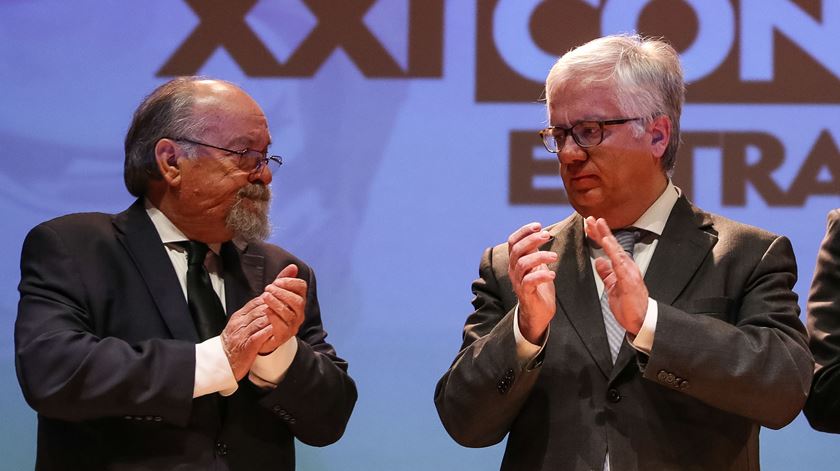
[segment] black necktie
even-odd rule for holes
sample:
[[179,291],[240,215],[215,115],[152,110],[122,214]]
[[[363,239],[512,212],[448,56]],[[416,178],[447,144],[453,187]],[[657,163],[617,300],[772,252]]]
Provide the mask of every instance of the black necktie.
[[178,243],[187,250],[188,267],[187,276],[187,295],[189,308],[201,342],[220,334],[226,324],[226,316],[219,297],[213,289],[209,275],[204,265],[206,254],[209,249],[206,244],[195,241],[187,241]]

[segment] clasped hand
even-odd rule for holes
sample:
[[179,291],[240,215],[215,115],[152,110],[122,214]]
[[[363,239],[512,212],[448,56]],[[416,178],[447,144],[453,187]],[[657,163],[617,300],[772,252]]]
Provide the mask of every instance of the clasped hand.
[[258,354],[269,354],[289,339],[296,335],[304,319],[306,301],[307,281],[295,277],[298,273],[298,266],[290,264],[281,271],[272,283],[265,287],[264,292],[251,300],[231,316],[221,335],[222,344],[237,381],[247,374]]

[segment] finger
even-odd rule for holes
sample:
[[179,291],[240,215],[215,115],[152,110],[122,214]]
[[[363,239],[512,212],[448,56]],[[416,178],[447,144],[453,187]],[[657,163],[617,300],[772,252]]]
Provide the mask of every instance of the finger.
[[595,226],[597,229],[600,238],[609,237],[614,237],[612,231],[604,218],[598,218],[595,222]]
[[254,359],[259,352],[259,350],[263,345],[274,333],[273,325],[269,324],[253,332],[242,344],[242,353],[247,356],[249,364]]
[[609,259],[615,269],[619,266],[627,263],[627,262],[632,260],[625,250],[618,242],[612,234],[609,234],[601,239],[601,245],[606,255]]
[[259,296],[258,296],[248,301],[245,305],[234,313],[229,320],[230,321],[237,317],[241,316],[246,315],[260,306],[264,304],[263,299]]
[[595,260],[595,265],[596,271],[602,280],[606,280],[609,276],[613,274],[613,270],[612,265],[605,257],[600,257]]
[[528,224],[524,225],[511,234],[508,238],[508,244],[509,250],[520,241],[520,240],[529,235],[540,231],[542,228],[541,224],[537,222],[533,222]]
[[516,262],[515,271],[523,276],[536,269],[543,267],[547,269],[546,265],[557,261],[558,256],[555,252],[543,251],[538,251],[520,257]]
[[305,310],[306,302],[304,298],[293,293],[273,286],[269,288],[275,293],[265,292],[267,304],[274,306],[271,313],[278,318],[290,330],[293,336],[299,327],[303,323],[305,316]]
[[617,282],[622,283],[623,286],[631,286],[637,283],[643,283],[643,278],[638,267],[630,256],[625,253],[621,261],[616,265],[614,265],[612,269],[616,276]]
[[584,228],[587,235],[590,239],[601,245],[601,240],[605,237],[612,234],[612,233],[605,219],[601,218],[595,218],[590,216],[585,219],[585,224]]
[[[603,246],[610,260],[610,270],[615,277],[615,282],[612,284],[620,284],[629,290],[632,286],[636,286],[643,283],[641,273],[638,267],[630,256],[618,243],[612,235],[603,238]],[[598,269],[596,261],[596,270]]]
[[587,216],[584,221],[584,227],[586,235],[592,240],[597,242],[599,239],[595,222],[597,222],[595,218],[591,216]]
[[301,294],[272,285],[266,288],[266,292],[263,297],[267,304],[268,300],[272,298],[281,302],[298,313],[302,312],[302,308],[305,304],[305,298]]
[[298,267],[293,264],[289,264],[281,270],[275,278],[292,278],[296,277],[299,271]]
[[515,263],[518,258],[530,253],[537,251],[539,247],[543,245],[550,240],[551,236],[547,231],[539,231],[528,235],[521,239],[514,245],[509,247],[509,258],[512,263]]
[[250,335],[269,324],[271,324],[267,313],[263,311],[258,313],[252,313],[252,315],[247,322],[243,323],[240,327],[240,332],[245,334]]
[[[262,299],[256,298],[250,301],[241,309],[232,314],[228,320],[223,330],[227,335],[236,335],[244,329],[254,321],[260,317],[265,317],[266,306]],[[247,307],[254,307],[248,311]]]
[[[276,319],[287,327],[292,327],[295,321],[298,316],[293,308],[276,299],[270,302],[275,305],[268,314],[271,319]],[[265,295],[269,297],[269,294]]]
[[536,270],[531,272],[524,276],[521,283],[521,287],[527,292],[535,291],[539,285],[546,283],[552,283],[556,277],[556,272],[546,269],[544,270]]
[[284,311],[291,311],[292,307],[287,304],[282,300],[270,292],[266,292],[261,295],[265,301],[268,309],[267,315],[278,315]]
[[224,343],[235,345],[250,337],[255,332],[269,324],[270,326],[270,321],[265,313],[258,316],[239,316],[238,321],[229,323],[223,331],[222,335]]
[[297,278],[277,278],[272,284],[266,287],[266,289],[272,286],[293,292],[300,296],[305,296],[308,286],[307,281]]
[[590,239],[594,241],[600,245],[600,241],[605,235],[602,230],[602,226],[598,224],[598,221],[604,221],[603,218],[595,218],[590,216],[585,219],[585,223],[584,227],[586,234]]

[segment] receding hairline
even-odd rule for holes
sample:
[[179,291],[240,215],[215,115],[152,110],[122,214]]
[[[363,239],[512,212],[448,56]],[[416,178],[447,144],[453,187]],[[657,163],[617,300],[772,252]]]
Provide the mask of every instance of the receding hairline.
[[[204,121],[205,132],[212,130],[219,132],[224,130],[215,129],[215,120],[229,117],[231,114],[242,112],[258,116],[267,121],[264,111],[254,98],[238,85],[228,81],[216,79],[201,79],[190,83],[192,95],[192,100],[190,112],[194,119],[198,119]],[[232,106],[232,100],[239,100],[237,106]]]
[[202,106],[210,108],[216,107],[230,103],[229,99],[233,97],[241,97],[245,99],[263,114],[263,110],[256,101],[243,89],[239,86],[231,82],[217,79],[202,79],[188,83],[192,89],[193,107],[193,111]]

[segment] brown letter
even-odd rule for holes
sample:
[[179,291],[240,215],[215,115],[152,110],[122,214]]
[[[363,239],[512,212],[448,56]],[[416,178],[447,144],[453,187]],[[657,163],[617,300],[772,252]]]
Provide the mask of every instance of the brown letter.
[[[736,133],[724,133],[723,138],[723,161],[722,165],[723,193],[723,204],[729,206],[745,206],[747,184],[751,183],[755,189],[768,205],[777,206],[789,204],[783,191],[771,177],[771,173],[782,165],[784,161],[784,149],[778,139],[771,134],[754,132],[740,132]],[[748,148],[757,148],[760,152],[760,159],[752,165],[747,162],[747,152]]]
[[[840,195],[840,151],[832,137],[827,131],[823,130],[814,146],[806,158],[799,172],[793,182],[788,192],[791,204],[804,205],[806,199],[811,195]],[[818,179],[823,168],[827,170],[831,178],[827,181]]]
[[200,23],[176,51],[158,71],[156,76],[195,75],[218,47],[224,47],[233,59],[248,76],[266,76],[277,75],[281,66],[255,33],[250,28],[245,20],[248,11],[256,4],[257,0],[230,1],[218,0],[185,0],[199,17]]
[[537,176],[554,176],[559,178],[559,164],[557,158],[539,159],[534,158],[534,151],[537,146],[543,152],[547,152],[543,148],[536,133],[532,131],[510,131],[509,158],[509,203],[514,205],[529,204],[568,204],[568,200],[563,189],[542,189],[533,187],[533,179]]

